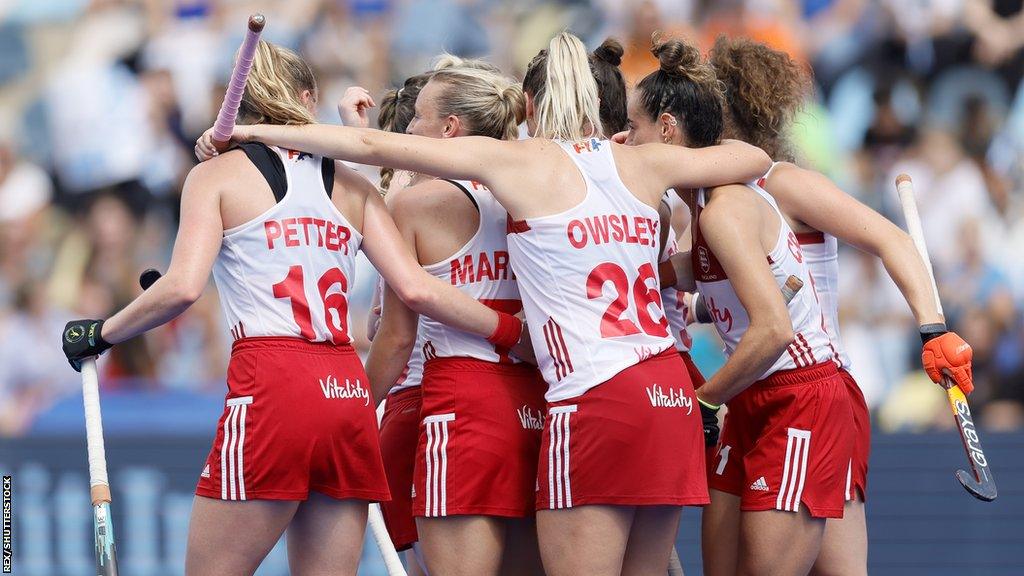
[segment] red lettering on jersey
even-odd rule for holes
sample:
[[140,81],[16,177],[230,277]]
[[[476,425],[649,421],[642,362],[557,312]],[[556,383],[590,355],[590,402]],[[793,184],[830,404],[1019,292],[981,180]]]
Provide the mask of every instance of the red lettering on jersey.
[[600,218],[587,218],[587,224],[591,236],[595,244],[607,243],[609,239],[608,224],[608,217],[602,217]]
[[513,220],[511,216],[507,216],[506,221],[506,234],[513,234],[524,233],[532,229],[525,220]]
[[509,256],[507,251],[496,251],[494,254],[494,275],[496,279],[505,280],[509,280],[509,268],[508,266]]
[[269,220],[264,223],[267,240],[268,249],[274,249],[274,240],[281,237],[282,231],[278,221]]
[[639,242],[638,238],[634,230],[633,234],[630,233],[629,225],[629,221],[626,215],[622,215],[622,221],[624,226],[626,237],[625,239],[626,243],[631,243],[635,244]]
[[348,243],[352,236],[352,232],[348,227],[328,220],[310,217],[298,217],[279,220],[268,220],[264,222],[264,226],[268,249],[272,250],[276,248],[276,239],[283,238],[285,247],[306,246],[324,248],[330,251],[341,251],[345,254],[349,254]]
[[457,259],[451,260],[450,280],[452,285],[457,285],[471,283],[475,281],[474,266],[473,255],[465,255],[461,261]]
[[325,243],[326,249],[332,251],[338,251],[340,246],[339,243],[339,227],[330,221],[327,221]]
[[788,236],[787,242],[790,251],[798,263],[803,263],[802,248],[801,250],[800,244],[795,234],[791,231]]
[[471,187],[475,190],[489,190],[487,187],[480,183],[476,181],[471,180],[470,183]]
[[650,245],[648,241],[648,237],[646,235],[647,229],[647,225],[649,220],[642,217],[635,217],[635,224],[636,234],[639,239],[642,245]]
[[496,281],[509,280],[509,256],[507,251],[496,251],[492,253],[481,252],[475,256],[470,254],[450,261],[450,281],[452,285],[463,285],[483,281]]
[[492,266],[487,254],[482,252],[479,256],[479,263],[477,269],[477,280],[495,280]]
[[309,230],[309,226],[314,220],[310,217],[300,217],[297,221],[301,224],[304,233],[305,241],[306,245],[313,245],[310,243]]
[[312,219],[313,224],[317,227],[317,236],[318,240],[317,247],[324,247],[324,229],[326,225],[326,221],[323,219],[317,219]]
[[613,214],[587,217],[584,222],[578,219],[571,220],[567,227],[567,235],[570,243],[574,248],[583,249],[589,241],[596,245],[606,244],[610,242],[615,242],[648,246],[657,246],[658,229],[660,222],[645,217],[637,216],[631,218],[625,215]]
[[298,231],[294,224],[298,223],[296,218],[287,218],[281,221],[284,231],[285,247],[292,247],[299,246],[299,242],[297,238]]
[[728,308],[721,309],[717,308],[714,299],[710,297],[706,297],[707,304],[711,313],[713,320],[717,323],[721,323],[726,325],[724,332],[730,332],[733,325],[733,319],[731,313]]
[[343,254],[348,255],[349,253],[348,242],[351,237],[351,233],[350,229],[344,226],[338,225],[337,229],[339,240],[339,247],[343,253]]
[[[568,224],[567,233],[570,244],[575,248],[580,249],[586,246],[588,238],[586,228],[580,220],[574,219]],[[579,230],[579,232],[582,236],[578,240],[573,230]]]
[[609,217],[609,223],[612,229],[612,237],[614,241],[618,242],[622,242],[625,236],[624,236],[622,224],[619,219],[618,215],[613,215]]

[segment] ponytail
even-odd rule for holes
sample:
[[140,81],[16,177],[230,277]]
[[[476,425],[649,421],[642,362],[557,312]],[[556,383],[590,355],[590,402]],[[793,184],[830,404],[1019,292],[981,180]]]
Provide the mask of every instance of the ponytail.
[[575,36],[567,32],[563,32],[551,40],[547,52],[543,88],[540,94],[536,94],[536,137],[576,142],[590,137],[604,135],[600,116],[597,84],[591,71],[587,52],[581,41]]

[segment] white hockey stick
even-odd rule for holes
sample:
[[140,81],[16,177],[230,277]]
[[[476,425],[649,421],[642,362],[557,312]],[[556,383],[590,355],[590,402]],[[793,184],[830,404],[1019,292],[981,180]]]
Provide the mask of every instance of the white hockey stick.
[[100,576],[116,576],[118,572],[110,507],[111,497],[107,473],[98,387],[98,377],[95,358],[90,358],[82,361],[81,372],[82,378],[90,484],[90,494],[93,507],[96,574]]
[[[368,513],[368,522],[371,532],[383,559],[388,576],[408,576],[399,555],[395,548],[387,531],[382,514],[380,504],[371,502]],[[382,418],[386,401],[386,399],[378,406],[377,413],[378,425]]]

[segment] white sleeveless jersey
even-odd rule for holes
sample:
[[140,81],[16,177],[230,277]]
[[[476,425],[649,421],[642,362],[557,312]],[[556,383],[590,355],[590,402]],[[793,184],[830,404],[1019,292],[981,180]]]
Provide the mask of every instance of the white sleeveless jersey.
[[[470,181],[448,181],[466,193],[479,211],[479,226],[473,237],[451,256],[439,262],[423,266],[425,271],[444,282],[456,287],[469,296],[495,310],[511,314],[517,314],[522,308],[516,277],[509,263],[509,252],[506,237],[508,214],[486,187],[479,183]],[[419,332],[423,339],[422,348],[426,360],[438,357],[468,357],[493,362],[513,363],[509,348],[497,348],[483,337],[455,329],[422,315]]]
[[213,274],[233,339],[261,336],[281,336],[296,337],[316,342],[325,341],[341,344],[350,342],[347,292],[354,281],[355,259],[362,237],[333,204],[325,188],[321,157],[295,151],[271,147],[270,151],[279,157],[283,165],[286,184],[284,197],[270,209],[249,222],[225,231],[221,248],[213,267]]
[[[786,350],[760,378],[766,377],[778,371],[804,367],[831,360],[833,353],[828,336],[823,327],[822,313],[813,289],[810,274],[796,237],[779,211],[773,197],[759,186],[752,183],[747,185],[769,203],[779,217],[780,225],[777,241],[767,259],[779,290],[784,286],[789,276],[794,275],[803,281],[804,286],[789,303],[788,307],[794,338]],[[731,355],[749,325],[749,316],[740,302],[723,269],[704,241],[700,223],[700,215],[706,202],[704,189],[698,192],[697,208],[693,226],[694,246],[692,254],[694,272],[698,286],[725,346],[726,356]]]
[[637,200],[619,178],[609,141],[594,139],[576,143],[558,143],[581,171],[587,189],[582,203],[562,213],[510,223],[508,241],[539,366],[549,386],[546,399],[553,402],[578,396],[628,368],[673,347],[661,299],[657,269],[660,248],[660,219],[657,210]]
[[839,366],[848,370],[852,364],[844,349],[839,331],[838,314],[839,297],[838,288],[838,241],[834,236],[820,232],[796,234],[813,282],[813,287],[823,314],[825,328],[834,349],[834,359]]
[[[688,352],[692,345],[692,339],[687,328],[686,318],[688,310],[683,296],[685,292],[672,288],[667,288],[661,291],[662,300],[671,334],[675,341],[676,349],[681,352]],[[674,229],[670,227],[667,243],[660,260],[662,263],[678,252],[676,233]]]

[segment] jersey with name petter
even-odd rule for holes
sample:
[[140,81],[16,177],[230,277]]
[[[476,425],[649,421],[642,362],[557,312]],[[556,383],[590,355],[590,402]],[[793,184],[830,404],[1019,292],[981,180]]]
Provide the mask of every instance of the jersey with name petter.
[[348,293],[354,281],[355,261],[362,237],[332,202],[324,183],[323,162],[321,157],[286,149],[269,147],[281,160],[287,185],[284,197],[267,211],[246,223],[225,231],[221,248],[212,270],[233,339],[263,336],[289,336],[315,342],[350,343]]
[[660,254],[660,218],[657,210],[637,199],[620,181],[610,142],[595,138],[575,143],[557,142],[581,173],[587,190],[581,203],[558,214],[510,222],[508,242],[538,363],[549,386],[546,399],[551,403],[578,396],[623,371],[668,349],[674,344],[662,304],[657,267]]

